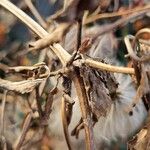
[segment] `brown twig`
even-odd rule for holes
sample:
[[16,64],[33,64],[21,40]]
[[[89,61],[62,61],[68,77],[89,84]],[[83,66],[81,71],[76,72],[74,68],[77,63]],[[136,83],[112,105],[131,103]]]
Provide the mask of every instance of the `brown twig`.
[[[43,38],[49,36],[49,33],[45,30],[36,22],[20,9],[17,7],[12,3],[8,0],[1,0],[0,3],[0,5],[7,9],[8,10],[17,17],[26,25],[35,33],[41,38]],[[50,46],[50,47],[60,60],[64,65],[69,59],[71,57],[69,53],[67,52],[59,45],[59,47],[61,48],[57,49],[52,46]]]
[[4,137],[4,122],[5,108],[6,100],[7,92],[9,91],[5,90],[4,91],[4,92],[2,104],[2,108],[0,109],[2,109],[1,114],[1,133],[0,131],[2,137],[3,135]]
[[76,21],[79,21],[77,23],[78,27],[77,36],[77,46],[76,51],[78,51],[80,47],[81,43],[82,39],[81,41],[82,37],[82,24],[83,26],[82,21],[80,18]]
[[22,131],[20,137],[19,137],[17,142],[15,146],[14,145],[15,149],[16,150],[20,150],[20,149],[22,146],[24,142],[24,140],[26,136],[27,132],[29,128],[32,117],[32,112],[28,113],[28,115],[26,117],[24,122]]
[[3,145],[2,146],[4,150],[7,150],[6,139],[5,140],[4,130],[5,132],[4,126],[4,122],[5,118],[4,120],[5,112],[5,108],[7,93],[9,91],[5,90],[4,91],[3,98],[1,112],[1,118],[0,123],[1,121],[0,133],[0,137],[1,135],[0,140],[2,141]]
[[82,115],[83,122],[85,131],[86,145],[86,149],[89,150],[93,150],[95,149],[94,140],[93,129],[91,115],[89,107],[88,100],[86,93],[85,86],[84,88],[84,83],[82,77],[80,76],[80,72],[78,68],[76,68],[76,73],[73,79],[75,86],[76,90],[80,105],[80,107]]
[[84,126],[82,118],[81,118],[78,123],[72,131],[71,130],[71,135],[76,137],[78,140],[79,132],[80,130],[84,128]]
[[115,29],[120,26],[120,25],[125,24],[129,22],[133,19],[140,16],[145,15],[148,11],[149,13],[149,9],[145,9],[145,10],[138,12],[132,14],[127,16],[128,17],[124,17],[116,21],[115,22],[108,25],[102,28],[97,33],[94,37],[94,39],[103,34]]
[[39,88],[40,87],[36,87],[36,102],[38,110],[39,116],[41,119],[43,115],[42,107],[40,101]]
[[28,6],[32,13],[38,21],[42,26],[42,27],[46,29],[48,25],[47,24],[46,22],[41,16],[35,7],[32,2],[32,0],[25,0],[26,5]]
[[63,92],[62,101],[61,110],[62,122],[64,134],[68,148],[70,150],[72,150],[72,147],[69,134],[68,127],[71,121],[72,115],[72,110],[74,102],[73,100],[72,102],[70,95],[71,97],[71,86],[72,82],[71,82],[70,78],[69,78],[65,76],[63,76],[63,83],[62,81],[63,88]]
[[84,24],[92,23],[93,22],[100,19],[108,18],[121,16],[126,15],[128,15],[132,13],[136,13],[141,11],[150,9],[150,5],[147,5],[143,7],[139,7],[123,11],[118,12],[106,13],[99,14],[93,15],[88,16],[85,20]]
[[105,70],[111,72],[123,73],[128,74],[134,74],[134,70],[133,68],[123,67],[119,67],[107,64],[102,63],[91,59],[80,59],[82,60],[78,60],[74,62],[75,67],[76,66],[79,66],[83,64],[84,64],[91,67],[96,69]]
[[26,135],[30,127],[31,121],[32,120],[34,111],[36,111],[36,101],[34,98],[34,100],[31,107],[31,111],[29,112],[24,120],[21,134],[20,135],[15,143],[14,148],[16,150],[20,150],[20,149],[23,145],[24,144]]
[[[14,5],[10,2],[7,0],[2,0],[0,1],[0,5],[1,5],[8,10],[17,17],[34,32],[41,38],[43,38],[50,35],[49,34],[48,32],[47,32],[38,24],[26,14],[21,10]],[[57,56],[61,61],[63,65],[67,65],[66,64],[70,59],[71,55],[63,49],[61,45],[59,44],[53,44],[55,45],[51,46],[50,47]],[[91,67],[98,67],[102,69],[108,69],[104,67],[107,65],[106,64],[102,65],[102,63],[98,64],[98,62],[95,62],[96,66],[92,63]],[[115,22],[113,26],[112,25],[108,27],[107,28],[109,31],[113,28],[116,27]],[[123,18],[123,20],[118,22],[117,25],[121,25],[119,24],[126,22],[126,19]],[[125,72],[121,66],[120,73],[128,72],[127,71],[127,69]],[[133,74],[134,72],[133,70],[131,71],[132,68],[130,68],[128,73],[131,74],[129,73]],[[139,16],[139,15],[135,14],[137,15],[132,16],[133,18]],[[142,12],[143,15],[146,12]],[[110,68],[110,65],[107,67]],[[107,32],[107,30],[103,30]],[[117,69],[115,70],[118,70],[118,66]],[[91,62],[91,60],[88,61]],[[114,68],[116,67],[114,66],[113,66]],[[102,33],[104,33],[103,31]]]
[[68,126],[66,112],[66,105],[65,107],[66,103],[65,101],[66,101],[64,96],[62,96],[61,112],[62,117],[62,121],[64,134],[68,148],[70,150],[72,150],[72,148],[69,136]]
[[[81,64],[85,64],[89,66],[94,68],[108,71],[120,73],[130,74],[134,74],[134,70],[133,68],[123,67],[119,67],[103,63],[93,60],[88,58],[89,59],[84,59],[78,60],[73,62],[73,65],[78,66],[83,65]],[[61,50],[64,49],[58,44],[54,44],[53,47]],[[69,61],[69,56],[68,59]]]

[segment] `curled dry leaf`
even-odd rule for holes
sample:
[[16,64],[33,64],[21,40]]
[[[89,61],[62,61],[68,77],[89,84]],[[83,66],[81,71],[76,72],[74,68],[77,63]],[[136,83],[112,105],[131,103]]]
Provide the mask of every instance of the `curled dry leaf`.
[[14,82],[6,80],[0,79],[0,87],[5,89],[8,90],[17,92],[22,94],[31,92],[33,89],[43,81],[43,79],[39,79],[31,80],[30,79],[28,80],[16,82]]
[[27,71],[31,70],[32,71],[39,68],[39,67],[44,66],[45,66],[45,63],[43,62],[39,63],[38,63],[32,66],[19,66],[13,67],[9,67],[9,72],[17,72],[21,73],[23,71]]
[[49,69],[44,62],[40,62],[42,63],[38,63],[32,66],[21,66],[13,67],[9,67],[8,72],[11,73],[19,73],[23,76],[31,79],[40,78],[45,78],[49,76],[50,75],[50,71]]
[[117,85],[118,85],[113,75],[114,74],[109,73],[106,71],[99,71],[86,66],[83,66],[80,70],[82,76],[84,81],[86,91],[88,96],[89,104],[91,108],[92,112],[93,112],[97,119],[102,116],[106,116],[110,109],[113,102],[113,99],[116,93]]
[[10,72],[14,73],[18,72],[16,73],[21,73],[22,75],[27,77],[27,80],[15,82],[2,79],[0,79],[0,87],[5,89],[8,90],[17,92],[22,94],[31,92],[32,90],[42,82],[44,81],[49,77],[50,73],[49,68],[44,64],[46,63],[39,63],[37,64],[36,64],[32,66],[26,66],[10,67],[9,70]]

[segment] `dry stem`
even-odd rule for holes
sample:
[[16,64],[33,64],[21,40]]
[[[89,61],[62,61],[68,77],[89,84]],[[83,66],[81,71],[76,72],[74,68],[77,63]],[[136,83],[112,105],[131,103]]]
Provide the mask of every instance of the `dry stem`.
[[23,143],[26,136],[27,132],[29,128],[30,123],[32,118],[32,112],[30,112],[25,119],[23,127],[22,132],[15,146],[15,149],[18,150],[20,149]]
[[111,66],[113,65],[106,64],[96,61],[95,61],[91,59],[85,59],[84,61],[83,59],[83,64],[85,64],[89,66],[94,68],[108,71],[113,72],[121,73],[130,74],[134,74],[134,69],[133,68],[123,67]]
[[99,19],[108,18],[115,17],[119,16],[128,15],[132,13],[135,13],[141,11],[150,9],[150,5],[147,5],[143,7],[139,7],[123,11],[109,13],[105,13],[93,15],[88,16],[85,20],[84,24],[87,24],[95,21]]
[[[26,25],[41,38],[44,38],[45,36],[49,36],[49,33],[42,28],[42,27],[26,14],[21,10],[18,8],[13,4],[7,0],[2,0],[0,1],[0,5],[1,5],[8,10],[17,17]],[[54,51],[54,52],[60,60],[64,66],[68,61],[69,59],[70,61],[71,55],[69,53],[64,50],[60,44],[53,44],[55,45],[49,47]],[[104,69],[105,68],[105,70],[107,70],[107,67],[106,69],[105,66],[107,66],[105,63],[104,66],[102,64],[101,62],[99,66],[100,69]],[[114,28],[114,25],[110,27],[104,30],[108,31],[106,30],[112,30],[110,29]],[[123,68],[121,68],[120,73],[124,73]],[[132,68],[130,68],[128,73],[130,74]],[[119,24],[123,23],[121,20],[121,23],[120,22],[116,24],[118,25]],[[96,62],[94,63],[97,64],[98,67],[98,62]],[[97,66],[92,65],[93,68],[94,66],[94,68]],[[123,21],[125,22],[126,19],[122,18],[124,19]],[[118,70],[118,66],[117,69],[115,70]],[[138,16],[137,13],[136,16]],[[116,67],[114,66],[113,66],[114,68]],[[126,73],[128,72],[126,71],[125,71]],[[102,66],[103,66],[103,67],[100,67]],[[116,25],[115,26],[116,28]],[[110,68],[110,65],[109,66]],[[133,74],[133,71],[132,72]]]
[[32,0],[25,0],[26,5],[28,6],[32,13],[38,21],[42,26],[42,27],[47,28],[47,24],[41,16],[35,7],[32,2]]
[[101,35],[108,32],[113,30],[122,25],[127,23],[133,19],[140,16],[145,15],[148,11],[149,13],[149,9],[146,9],[140,12],[137,12],[127,16],[128,17],[124,17],[116,21],[115,22],[108,25],[104,27],[99,31],[98,30],[97,34],[93,37],[96,38]]
[[73,79],[75,86],[79,101],[80,105],[80,107],[82,115],[83,122],[85,131],[86,143],[86,150],[92,150],[96,149],[94,147],[94,141],[93,128],[92,123],[91,116],[89,108],[88,99],[86,94],[86,90],[85,89],[83,80],[78,69],[76,69],[76,73]]
[[69,26],[69,24],[63,23],[57,27],[49,36],[45,37],[34,42],[29,43],[29,51],[34,50],[40,50],[45,48],[52,44],[52,43],[60,41],[62,38],[64,33]]
[[[49,36],[49,33],[45,30],[36,22],[25,13],[9,1],[7,0],[2,0],[0,1],[0,5],[1,5],[8,10],[17,17],[26,25],[35,33],[41,38],[43,38]],[[67,61],[66,57],[67,55],[71,57],[63,48],[59,49],[53,48],[51,45],[50,49],[51,47],[54,52],[59,58],[63,64]]]
[[4,122],[5,108],[6,101],[7,93],[9,91],[5,90],[4,91],[4,92],[2,104],[2,108],[1,111],[2,109],[1,114],[1,128],[0,132],[1,136],[4,136]]
[[69,136],[68,126],[66,112],[66,106],[65,108],[66,102],[64,101],[66,101],[64,96],[62,96],[61,112],[62,117],[62,121],[64,134],[68,148],[70,150],[72,150],[72,148]]
[[[86,139],[86,144],[87,150],[93,150],[94,148],[94,142],[92,121],[91,119],[89,107],[85,89],[82,77],[80,75],[79,70],[75,73],[75,77],[73,79],[77,92],[77,94],[79,98],[80,105],[83,119],[84,126]],[[1,5],[12,13],[20,19],[26,25],[41,38],[43,38],[49,36],[50,34],[46,31],[37,23],[26,14],[10,2],[7,0],[0,0],[0,5]],[[134,74],[134,72],[133,68],[117,67],[101,63],[102,62],[98,62],[91,59],[82,60],[84,61],[82,62],[92,67],[104,70],[108,70],[108,71],[124,73]],[[53,46],[49,46],[58,57],[64,66],[65,66],[68,61],[70,60],[71,56],[69,53],[64,50],[60,44],[53,44]],[[98,35],[111,30],[123,23],[124,23],[142,14],[146,13],[146,10],[143,12],[129,16],[130,17],[124,18],[119,20],[113,24],[112,24],[106,28],[101,32],[98,33]],[[28,129],[32,116],[32,111],[31,114],[28,115],[26,120],[24,124],[23,130],[19,141],[17,145],[17,149],[19,149],[23,143],[24,139]]]

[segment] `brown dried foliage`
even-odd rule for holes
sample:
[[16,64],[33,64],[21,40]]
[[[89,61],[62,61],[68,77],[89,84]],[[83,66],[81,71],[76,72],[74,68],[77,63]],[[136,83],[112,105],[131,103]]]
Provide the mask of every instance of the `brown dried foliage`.
[[[6,73],[11,73],[12,76],[18,74],[22,76],[21,81],[11,81],[4,79],[0,79],[0,88],[1,88],[7,91],[12,91],[21,94],[27,95],[28,110],[25,117],[21,133],[14,145],[11,146],[16,149],[20,149],[25,146],[28,146],[40,140],[38,137],[35,141],[32,139],[28,139],[29,130],[32,131],[32,126],[38,126],[38,131],[42,131],[43,135],[39,138],[45,138],[45,132],[47,129],[48,122],[54,98],[54,95],[58,94],[59,90],[62,91],[62,108],[61,106],[62,114],[62,121],[65,138],[69,149],[72,149],[68,130],[72,115],[72,111],[74,102],[71,98],[71,84],[74,83],[80,106],[80,109],[82,116],[80,121],[72,132],[77,138],[81,129],[84,129],[85,133],[86,150],[94,150],[95,148],[93,129],[96,122],[101,116],[106,117],[114,100],[118,96],[116,90],[118,85],[112,72],[131,74],[136,76],[137,84],[137,94],[130,109],[131,112],[133,107],[135,107],[141,97],[148,107],[150,106],[149,102],[150,88],[150,68],[149,61],[150,55],[149,51],[145,50],[146,45],[149,48],[147,41],[140,38],[142,31],[149,33],[149,29],[141,30],[133,37],[130,36],[125,38],[125,42],[128,52],[133,64],[133,68],[119,67],[107,64],[103,60],[97,61],[84,55],[90,48],[93,43],[91,43],[104,33],[108,32],[122,26],[127,22],[140,16],[144,16],[148,11],[150,7],[149,6],[141,6],[140,8],[132,9],[126,12],[115,12],[111,14],[99,14],[100,11],[105,13],[112,1],[89,1],[87,2],[79,0],[64,1],[63,9],[59,11],[48,19],[52,26],[54,21],[58,21],[57,28],[54,24],[54,29],[48,29],[48,23],[44,21],[33,5],[31,1],[26,3],[38,21],[46,29],[43,29],[40,25],[31,19],[28,15],[23,12],[13,4],[7,0],[1,0],[0,5],[8,10],[17,17],[34,32],[38,35],[40,39],[29,44],[29,51],[44,50],[40,52],[44,60],[47,55],[49,63],[47,65],[44,63],[39,63],[32,66],[27,66],[7,67],[7,70],[4,65],[1,65],[2,70]],[[82,40],[82,29],[84,24],[90,23],[98,19],[110,17],[123,16],[132,12],[132,14],[119,19],[98,31],[92,38],[86,38]],[[76,25],[74,22],[80,22],[78,32],[76,48],[73,54],[68,53],[61,45],[54,42],[62,42],[62,38],[64,37],[70,26]],[[137,149],[137,147],[143,150],[149,147],[149,132],[150,128],[148,120],[145,128],[140,131],[133,140],[129,142],[129,149]],[[58,78],[62,77],[63,81],[63,88],[58,90],[58,82],[53,88],[48,85],[48,81],[51,76],[58,76]],[[59,67],[60,71],[55,65],[54,57],[50,51],[50,48],[56,55],[62,64]],[[3,143],[2,147],[6,147],[7,141],[2,132],[1,134],[1,138],[5,138],[6,142]],[[136,47],[140,42],[140,51],[137,56]],[[86,9],[92,14],[88,16],[83,11]],[[45,94],[44,104],[42,104],[41,99],[44,94]],[[65,23],[61,23],[61,17],[65,17]],[[131,45],[129,38],[133,38],[133,44]],[[114,11],[118,9],[118,5],[114,6]],[[6,92],[4,95],[4,104],[6,100]],[[46,30],[53,31],[50,35]],[[48,92],[42,92],[48,87]],[[3,104],[3,113],[6,107]],[[2,124],[4,121],[2,114]],[[31,104],[31,99],[33,100]]]

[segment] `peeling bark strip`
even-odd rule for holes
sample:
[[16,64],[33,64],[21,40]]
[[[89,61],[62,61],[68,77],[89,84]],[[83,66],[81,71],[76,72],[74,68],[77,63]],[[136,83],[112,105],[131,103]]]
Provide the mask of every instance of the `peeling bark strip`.
[[86,90],[85,90],[83,78],[80,76],[80,72],[78,68],[75,68],[75,75],[73,79],[73,80],[76,90],[79,101],[81,111],[82,115],[82,117],[84,125],[86,141],[86,149],[89,150],[95,150],[94,140],[93,127],[93,123],[91,118],[91,114],[88,102],[88,99],[86,94]]
[[72,150],[72,147],[69,135],[68,127],[71,121],[72,115],[72,110],[74,102],[75,101],[71,101],[71,81],[68,77],[64,77],[63,75],[63,82],[62,84],[64,89],[62,98],[61,111],[62,119],[63,129],[65,137],[66,142],[69,150]]

